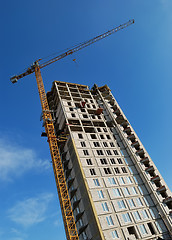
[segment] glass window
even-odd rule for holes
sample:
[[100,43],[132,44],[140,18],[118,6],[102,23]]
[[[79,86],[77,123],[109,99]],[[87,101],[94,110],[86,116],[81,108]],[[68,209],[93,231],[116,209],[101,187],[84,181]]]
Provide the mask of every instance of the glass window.
[[148,200],[144,197],[144,200],[147,206],[149,206],[149,204]]
[[124,190],[123,191],[125,195],[130,195],[130,193],[127,187],[126,187],[122,189]]
[[118,188],[114,188],[116,189],[113,189],[113,195],[116,196],[114,197],[121,196],[120,192]]
[[100,186],[99,180],[97,179],[93,179],[93,181],[95,185],[96,186]]
[[109,210],[108,206],[106,202],[105,202],[101,204],[103,209],[103,211],[108,212]]
[[112,185],[116,185],[116,183],[114,177],[110,177],[112,178],[108,178],[109,183]]
[[131,207],[135,207],[135,205],[133,199],[129,199],[128,202],[130,206]]
[[106,219],[109,226],[115,225],[114,224],[113,220],[111,216],[107,216]]
[[136,188],[135,187],[131,187],[132,192],[134,195],[137,194]]
[[104,135],[101,134],[100,137],[102,139],[104,139]]
[[156,221],[155,223],[159,231],[162,232],[162,229],[159,223]]
[[146,234],[147,234],[147,232],[145,226],[143,224],[139,226],[140,230],[143,235]]
[[104,158],[102,159],[100,159],[101,164],[107,164],[107,160]]
[[102,190],[98,190],[100,191],[97,191],[99,198],[102,198],[100,199],[104,198],[104,195]]
[[114,168],[114,169],[116,173],[120,173],[119,169],[118,168]]
[[125,209],[126,207],[123,200],[119,200],[118,202],[117,200],[118,207],[121,209]]
[[144,219],[150,218],[149,217],[147,213],[146,210],[143,210],[141,211]]
[[122,164],[123,163],[121,158],[117,158],[119,164]]
[[133,213],[134,217],[137,221],[140,220],[141,220],[141,218],[138,212],[138,211],[134,212]]
[[104,147],[108,147],[108,146],[107,142],[103,142]]
[[91,176],[92,175],[96,175],[95,169],[90,169]]
[[88,150],[83,150],[84,155],[89,155]]
[[127,171],[125,167],[121,167],[123,173],[127,173]]
[[117,155],[118,155],[118,151],[117,150],[113,150],[114,154]]
[[86,146],[85,142],[80,142],[80,143],[82,147],[86,147]]
[[124,213],[126,214],[122,214],[123,219],[125,223],[130,222],[131,222],[131,219],[128,213]]
[[110,160],[112,164],[116,164],[115,160],[116,159],[112,158]]
[[81,139],[83,139],[83,135],[82,134],[78,134],[78,137]]
[[119,177],[119,180],[120,184],[125,184],[123,177]]
[[116,147],[115,146],[113,142],[110,142],[110,146],[112,147]]
[[110,150],[106,150],[106,151],[108,155],[112,155],[111,151]]
[[106,174],[111,174],[112,173],[110,169],[111,168],[104,168],[105,175]]
[[152,217],[152,218],[156,218],[155,217],[154,211],[150,208],[149,210]]
[[138,187],[139,189],[141,194],[143,194],[143,191],[141,187],[139,185]]
[[93,165],[91,159],[86,159],[87,163],[87,165]]
[[133,176],[136,184],[137,183],[138,185],[138,181],[136,177],[134,176]]
[[96,135],[94,134],[90,134],[91,138],[93,139],[97,139]]
[[100,147],[100,146],[99,142],[93,142],[94,146],[96,147]]
[[135,199],[136,201],[138,206],[143,206],[143,204],[140,199],[141,198],[137,198]]
[[112,238],[114,239],[119,238],[118,234],[116,230],[115,230],[111,232],[112,234]]
[[129,182],[129,184],[132,183],[132,181],[130,177],[128,176],[124,177],[126,178],[128,184]]
[[98,155],[104,155],[102,150],[96,150]]

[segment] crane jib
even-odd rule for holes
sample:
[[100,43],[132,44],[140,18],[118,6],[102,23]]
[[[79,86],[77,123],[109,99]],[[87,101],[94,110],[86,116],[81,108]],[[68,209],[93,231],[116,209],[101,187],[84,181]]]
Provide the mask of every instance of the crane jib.
[[[134,19],[132,19],[125,23],[106,32],[80,44],[79,44],[75,47],[63,53],[58,56],[47,61],[39,64],[40,69],[45,67],[63,58],[88,46],[100,40],[105,38],[105,37],[109,36],[114,33],[125,28],[134,23]],[[10,79],[12,83],[16,83],[19,79],[31,74],[35,72],[35,67],[38,66],[38,61],[40,60],[38,60],[33,64],[23,73],[19,75],[16,75],[10,78]]]

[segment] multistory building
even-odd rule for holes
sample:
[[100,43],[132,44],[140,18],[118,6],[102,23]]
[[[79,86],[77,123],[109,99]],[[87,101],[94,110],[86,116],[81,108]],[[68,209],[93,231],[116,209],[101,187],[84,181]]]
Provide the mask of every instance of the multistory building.
[[172,196],[170,191],[152,160],[116,101],[107,85],[99,87],[95,84],[91,90],[85,85],[56,81],[53,84],[51,92],[46,93],[52,114],[65,174],[67,184],[79,237],[79,239],[96,240],[127,239],[125,240],[144,239],[172,239]]

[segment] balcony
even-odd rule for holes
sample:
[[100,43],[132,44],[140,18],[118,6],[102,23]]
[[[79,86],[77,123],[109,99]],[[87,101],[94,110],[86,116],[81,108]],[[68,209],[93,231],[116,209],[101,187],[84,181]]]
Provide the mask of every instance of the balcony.
[[144,150],[142,149],[140,149],[136,151],[137,156],[138,154],[142,159],[144,156]]
[[73,204],[73,210],[76,209],[76,208],[79,204],[81,200],[79,199],[80,200],[76,200]]
[[141,159],[140,162],[144,164],[148,164],[149,162],[149,158],[147,157],[145,157]]
[[151,178],[151,182],[152,181],[156,183],[160,181],[160,178],[157,174],[156,176]]
[[132,143],[131,146],[134,147],[136,148],[134,149],[138,149],[140,145],[138,141],[136,141]]
[[133,142],[135,142],[135,135],[134,134],[130,134],[127,138]]
[[126,133],[128,134],[126,135],[131,135],[131,128],[129,126],[123,129],[125,130],[122,130]]

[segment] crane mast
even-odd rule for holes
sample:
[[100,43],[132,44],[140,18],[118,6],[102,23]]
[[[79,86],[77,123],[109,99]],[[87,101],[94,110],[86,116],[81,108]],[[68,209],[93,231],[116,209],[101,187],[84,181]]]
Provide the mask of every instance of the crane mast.
[[88,46],[128,26],[134,23],[134,19],[128,21],[128,22],[117,27],[88,41],[84,42],[52,59],[42,63],[39,63],[40,60],[35,61],[26,71],[18,75],[11,77],[10,79],[12,83],[16,83],[20,79],[30,74],[35,73],[42,110],[44,125],[46,134],[48,138],[48,140],[52,161],[53,167],[56,183],[60,204],[63,218],[67,240],[79,240],[79,238],[74,217],[67,186],[64,173],[62,162],[59,151],[57,137],[56,137],[54,125],[51,113],[49,107],[42,78],[40,69],[45,67],[51,64]]

